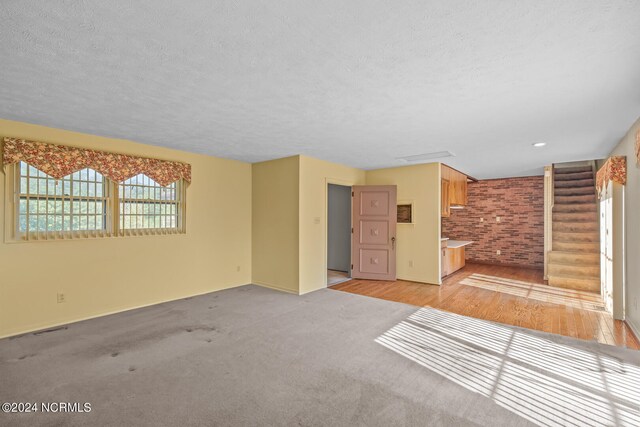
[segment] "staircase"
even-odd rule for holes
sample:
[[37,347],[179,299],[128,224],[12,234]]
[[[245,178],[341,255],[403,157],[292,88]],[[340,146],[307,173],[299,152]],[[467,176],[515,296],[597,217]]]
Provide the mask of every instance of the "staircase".
[[552,215],[552,249],[548,255],[548,280],[550,286],[595,292],[600,292],[601,285],[600,272],[600,242],[598,208],[594,180],[594,171],[591,165],[577,167],[554,168],[554,205]]

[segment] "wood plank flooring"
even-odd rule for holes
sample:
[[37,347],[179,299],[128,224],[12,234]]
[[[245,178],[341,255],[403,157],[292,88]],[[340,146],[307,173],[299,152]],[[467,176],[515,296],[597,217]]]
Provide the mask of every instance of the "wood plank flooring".
[[541,270],[497,266],[468,263],[463,269],[445,278],[442,286],[403,281],[386,281],[352,280],[334,285],[330,289],[347,292],[420,306],[427,306],[471,317],[588,340],[640,350],[640,343],[625,323],[614,319],[605,311],[598,295],[590,293],[550,287],[545,284]]

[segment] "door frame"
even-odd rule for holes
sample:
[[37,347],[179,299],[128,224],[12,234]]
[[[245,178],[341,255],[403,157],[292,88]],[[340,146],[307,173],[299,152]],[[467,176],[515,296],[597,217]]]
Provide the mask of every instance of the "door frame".
[[[328,288],[328,249],[329,207],[328,203],[329,191],[329,184],[345,186],[351,188],[355,185],[360,185],[354,182],[336,178],[331,178],[327,177],[325,180],[325,199],[324,201],[325,207],[324,211],[326,219],[324,223],[324,243],[323,241],[324,249],[323,253],[324,273],[324,280],[325,288]],[[352,244],[353,246],[351,235],[350,238],[350,259],[349,266],[353,264],[351,259],[352,253]],[[350,221],[352,228],[353,226],[352,220],[353,220],[352,204],[350,201]],[[350,266],[348,274],[350,279],[352,271]]]

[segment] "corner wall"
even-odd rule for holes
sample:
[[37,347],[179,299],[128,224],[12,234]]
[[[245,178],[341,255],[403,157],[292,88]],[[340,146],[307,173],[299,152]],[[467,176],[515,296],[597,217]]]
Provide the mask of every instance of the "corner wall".
[[[23,243],[4,243],[5,174],[0,172],[0,270],[0,337],[13,335],[107,314],[246,284],[251,281],[251,164],[146,145],[129,141],[95,136],[0,119],[0,137],[8,136],[191,163],[193,180],[187,190],[187,234],[181,235],[123,237]],[[57,304],[57,292],[65,292],[66,303]]]
[[292,293],[299,293],[299,221],[300,155],[276,160],[254,163],[252,169],[252,283]]
[[624,204],[625,226],[621,232],[622,236],[614,235],[614,239],[623,238],[626,246],[625,265],[625,301],[626,305],[625,318],[634,330],[636,336],[640,338],[640,261],[640,214],[640,166],[636,163],[635,147],[637,134],[640,130],[640,118],[633,125],[610,155],[627,156],[627,182],[624,189]]
[[413,202],[413,224],[397,224],[397,275],[398,279],[434,284],[441,284],[440,270],[441,266],[440,255],[440,163],[430,163],[417,165],[366,171],[366,185],[397,185],[397,192],[398,202]]

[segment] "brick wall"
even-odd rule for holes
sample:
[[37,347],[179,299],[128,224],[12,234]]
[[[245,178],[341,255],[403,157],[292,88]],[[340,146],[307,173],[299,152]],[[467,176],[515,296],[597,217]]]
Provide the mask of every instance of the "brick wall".
[[[466,260],[477,262],[543,268],[544,236],[544,185],[542,176],[486,180],[468,184],[468,206],[461,210],[451,210],[451,217],[442,219],[442,236],[460,240],[471,240],[476,243],[466,246]],[[496,254],[497,249],[501,251],[501,255]],[[500,222],[495,221],[499,215]]]

